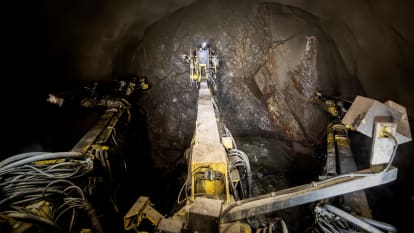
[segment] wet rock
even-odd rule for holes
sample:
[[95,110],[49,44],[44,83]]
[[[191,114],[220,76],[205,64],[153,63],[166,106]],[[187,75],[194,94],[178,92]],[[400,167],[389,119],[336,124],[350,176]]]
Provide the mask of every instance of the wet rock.
[[[129,73],[140,73],[145,75],[155,84],[144,101],[144,106],[148,113],[150,135],[155,161],[160,165],[180,160],[181,154],[190,144],[195,125],[197,89],[189,85],[189,65],[181,61],[181,54],[196,48],[205,40],[216,50],[220,59],[216,98],[220,113],[221,121],[225,123],[235,136],[251,137],[258,136],[278,137],[288,140],[312,145],[320,143],[326,122],[325,114],[316,106],[309,103],[309,99],[316,89],[329,87],[340,92],[357,87],[354,76],[342,71],[347,69],[341,62],[331,66],[332,62],[340,61],[341,57],[335,51],[335,43],[325,43],[331,39],[328,34],[319,26],[321,19],[308,13],[284,5],[269,3],[263,4],[252,1],[241,2],[237,1],[210,1],[208,7],[198,2],[180,10],[161,20],[147,30],[143,39],[135,50],[129,66]],[[333,76],[349,81],[347,85],[337,85]]]
[[[337,49],[335,44],[329,43],[333,40],[320,25],[325,25],[323,20],[300,9],[273,3],[267,3],[261,5],[264,20],[266,39],[269,46],[265,62],[254,76],[254,81],[267,108],[277,132],[282,138],[307,144],[317,144],[321,141],[327,119],[326,114],[310,103],[310,98],[316,90],[320,89],[333,93],[356,93],[360,91],[358,80],[347,72],[343,65],[336,65],[342,62],[340,54],[333,54]],[[332,76],[341,78],[336,81]]]
[[[148,113],[149,125],[149,132],[154,160],[160,167],[183,158],[182,153],[190,144],[195,125],[197,89],[190,86],[188,64],[182,62],[180,56],[199,46],[201,42],[206,41],[217,50],[220,60],[217,100],[221,113],[221,117],[235,135],[244,135],[267,134],[274,131],[273,124],[270,119],[265,106],[252,90],[251,85],[248,81],[263,62],[265,51],[262,43],[264,35],[255,7],[251,8],[242,4],[235,7],[241,11],[227,9],[220,6],[224,3],[213,1],[208,8],[202,7],[200,3],[181,10],[159,22],[149,29],[140,45],[135,51],[136,55],[131,61],[131,68],[129,73],[144,73],[154,85],[143,100],[145,109]],[[171,155],[171,148],[175,151]],[[201,14],[205,18],[199,18]]]
[[[288,140],[314,144],[320,142],[320,136],[324,129],[320,123],[326,123],[325,113],[315,106],[310,103],[310,97],[316,90],[318,86],[318,80],[316,63],[317,49],[317,40],[315,36],[297,37],[281,43],[275,48],[270,48],[268,53],[266,62],[254,77],[254,79],[263,96],[272,119],[275,126],[282,137]],[[284,60],[284,57],[289,57],[298,59],[293,62]],[[303,45],[300,44],[301,40]]]

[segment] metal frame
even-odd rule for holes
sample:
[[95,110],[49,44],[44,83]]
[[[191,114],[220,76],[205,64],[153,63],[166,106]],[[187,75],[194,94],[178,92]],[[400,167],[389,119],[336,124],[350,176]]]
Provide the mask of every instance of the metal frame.
[[106,143],[113,131],[116,127],[118,122],[127,109],[127,106],[122,105],[118,108],[110,108],[106,110],[99,120],[95,123],[93,127],[88,130],[87,132],[70,151],[74,151],[84,153],[88,152],[91,148],[94,143],[102,144]]
[[390,169],[386,171],[376,172],[373,168],[359,171],[359,172],[334,177],[330,179],[305,185],[295,187],[252,198],[247,199],[237,202],[233,205],[228,206],[222,213],[221,218],[221,223],[236,221],[250,217],[273,212],[279,210],[308,203],[357,191],[384,184],[394,181],[397,177],[397,173],[398,169],[395,167],[390,167]]

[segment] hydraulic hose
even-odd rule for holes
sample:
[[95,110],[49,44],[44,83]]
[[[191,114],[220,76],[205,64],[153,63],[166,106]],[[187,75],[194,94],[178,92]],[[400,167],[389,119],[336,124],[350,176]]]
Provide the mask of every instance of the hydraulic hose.
[[37,156],[35,155],[45,154],[45,152],[28,152],[30,153],[25,153],[14,155],[8,158],[7,158],[0,162],[0,167],[2,167],[12,162],[23,159],[28,157]]
[[251,197],[252,195],[252,176],[250,164],[248,156],[242,151],[240,150],[235,149],[231,149],[229,153],[231,157],[233,155],[238,155],[245,162],[247,175],[248,193],[248,197]]
[[98,218],[94,208],[92,207],[90,203],[87,203],[86,205],[86,209],[85,209],[93,227],[96,231],[98,233],[104,233],[103,227],[102,226]]
[[376,227],[386,231],[389,232],[397,232],[397,228],[390,224],[379,221],[372,219],[362,217],[358,217],[362,220]]
[[79,152],[57,152],[55,153],[48,153],[37,155],[27,158],[13,162],[7,165],[0,168],[0,172],[2,172],[10,168],[19,166],[37,161],[44,160],[49,160],[63,158],[78,158],[83,154]]
[[286,224],[283,219],[280,219],[281,229],[282,227],[282,233],[288,233],[288,229]]
[[338,216],[339,216],[356,225],[362,229],[368,232],[373,233],[382,233],[382,231],[362,220],[346,212],[331,205],[327,204],[326,204],[322,207],[329,211],[333,213]]

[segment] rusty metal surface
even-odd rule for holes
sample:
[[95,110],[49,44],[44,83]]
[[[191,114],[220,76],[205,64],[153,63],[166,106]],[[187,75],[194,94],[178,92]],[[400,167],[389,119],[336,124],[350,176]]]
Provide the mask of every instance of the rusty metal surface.
[[148,205],[150,202],[149,197],[142,196],[138,198],[138,199],[131,208],[128,212],[124,217],[124,219],[128,219],[138,215],[140,213],[145,209],[146,205]]

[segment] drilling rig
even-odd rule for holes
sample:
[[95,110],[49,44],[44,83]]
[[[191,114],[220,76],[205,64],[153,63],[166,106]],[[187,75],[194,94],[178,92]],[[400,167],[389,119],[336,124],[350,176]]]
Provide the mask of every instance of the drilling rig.
[[100,117],[94,124],[74,146],[70,151],[58,152],[32,152],[15,155],[0,162],[0,232],[80,232],[84,233],[93,232],[101,233],[105,231],[101,220],[103,216],[120,214],[115,195],[115,191],[118,181],[123,178],[126,168],[125,156],[122,150],[123,135],[131,120],[131,105],[129,101],[151,87],[145,77],[137,77],[126,81],[118,80],[108,83],[101,83],[95,82],[90,86],[77,90],[56,94],[49,94],[47,101],[61,107],[79,105],[88,108],[98,107],[104,110]]
[[[364,190],[394,181],[397,177],[397,168],[392,165],[398,145],[412,140],[406,111],[404,107],[392,101],[382,102],[360,96],[349,102],[339,98],[325,95],[318,91],[310,100],[326,110],[331,118],[327,128],[325,165],[323,173],[313,182],[261,195],[253,194],[252,171],[248,155],[237,147],[236,140],[220,118],[220,111],[215,97],[220,61],[215,50],[204,42],[200,47],[181,57],[189,64],[190,83],[198,93],[197,106],[197,117],[192,141],[184,154],[187,164],[187,175],[177,196],[177,210],[170,216],[165,216],[155,209],[150,197],[140,196],[125,215],[119,210],[114,192],[117,181],[121,179],[125,165],[124,154],[120,149],[123,131],[131,122],[130,99],[150,88],[147,78],[139,77],[126,81],[115,81],[103,87],[98,82],[78,92],[58,95],[50,94],[48,102],[60,106],[72,103],[88,108],[95,107],[105,108],[103,114],[70,151],[49,153],[45,152],[33,152],[15,155],[0,162],[0,230],[7,232],[77,232],[82,233],[105,232],[101,219],[107,209],[112,213],[107,219],[120,219],[125,231],[133,230],[139,232],[146,230],[169,233],[190,232],[219,233],[242,232],[288,232],[287,226],[281,218],[276,226],[271,224],[263,228],[254,227],[250,220],[262,215],[309,203],[316,203],[313,215],[319,232],[390,232],[396,232],[395,227],[372,219]],[[362,170],[358,170],[352,155],[349,131],[356,131],[372,138],[370,166]],[[340,198],[355,213],[349,213],[335,206],[334,198]]]
[[[176,233],[183,232],[252,232],[253,228],[249,223],[249,219],[265,214],[308,203],[317,202],[314,213],[315,221],[323,232],[342,232],[350,229],[345,226],[369,232],[396,231],[393,226],[370,219],[370,213],[365,194],[362,190],[394,181],[397,177],[397,168],[390,165],[395,158],[397,145],[411,140],[411,136],[405,108],[391,101],[385,103],[359,96],[346,107],[345,102],[340,99],[324,95],[320,92],[315,93],[312,102],[320,104],[331,115],[331,121],[327,128],[327,151],[325,168],[318,181],[258,196],[252,194],[252,174],[248,155],[237,148],[233,135],[220,120],[219,110],[214,96],[215,88],[212,84],[216,80],[219,61],[211,48],[204,44],[194,51],[181,57],[189,64],[191,85],[196,83],[198,93],[197,108],[197,118],[193,140],[185,155],[187,162],[187,177],[178,195],[177,204],[184,205],[170,217],[166,217],[153,208],[149,197],[141,196],[124,217],[124,229],[138,231],[141,223],[148,220],[158,232]],[[363,170],[357,170],[350,148],[350,140],[347,130],[355,130],[373,138],[371,158],[371,166]],[[356,208],[359,204],[361,216],[356,217],[332,205],[331,200],[335,197],[343,197],[349,206]],[[257,232],[288,232],[286,224],[281,218],[278,229],[273,225],[255,231]]]

